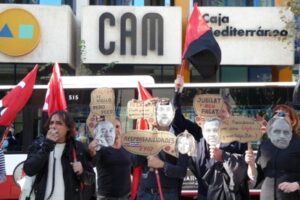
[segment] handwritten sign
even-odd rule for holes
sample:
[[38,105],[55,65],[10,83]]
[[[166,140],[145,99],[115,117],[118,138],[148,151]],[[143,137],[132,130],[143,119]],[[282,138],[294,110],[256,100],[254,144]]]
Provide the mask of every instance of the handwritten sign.
[[115,118],[115,97],[114,92],[112,88],[97,88],[99,89],[94,89],[91,93],[90,112],[88,117],[86,121],[91,136],[94,136],[94,129],[97,123],[97,117],[102,116],[104,116],[106,121],[113,121]]
[[197,95],[194,97],[193,104],[194,109],[197,114],[197,115],[207,117],[214,117],[218,115],[223,106],[223,100],[222,96],[215,94],[200,94],[202,95]]
[[138,100],[132,99],[134,100],[130,100],[127,104],[127,115],[129,119],[142,119],[140,118],[149,119],[155,119],[155,101],[151,100],[152,99],[143,101],[142,100]]
[[161,150],[163,150],[168,153],[172,155],[176,155],[175,150],[176,136],[173,134],[165,131],[137,130],[132,130],[122,135],[122,144],[125,149],[130,152],[134,154],[145,156],[158,154]]
[[112,88],[98,88],[94,90],[93,90],[91,94],[91,98],[90,107],[91,112],[100,116],[106,116],[104,117],[111,116],[115,117],[115,97],[114,92]]
[[238,141],[243,143],[260,140],[260,139],[262,135],[261,128],[261,124],[253,119],[251,118],[240,116],[234,116],[226,119],[221,123],[220,128],[220,138],[222,143],[229,143],[234,141]]

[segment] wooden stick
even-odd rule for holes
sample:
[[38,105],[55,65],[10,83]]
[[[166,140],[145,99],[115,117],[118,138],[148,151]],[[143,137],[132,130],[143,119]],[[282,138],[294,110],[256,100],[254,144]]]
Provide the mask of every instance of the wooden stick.
[[248,149],[248,151],[252,151],[253,149],[252,150],[252,146],[251,142],[249,142],[247,143]]

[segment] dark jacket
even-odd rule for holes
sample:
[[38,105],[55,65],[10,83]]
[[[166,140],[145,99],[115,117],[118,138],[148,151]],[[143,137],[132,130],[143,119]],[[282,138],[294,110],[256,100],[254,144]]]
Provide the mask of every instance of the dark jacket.
[[[67,140],[61,159],[65,184],[65,198],[66,200],[70,199],[77,200],[83,199],[81,197],[81,190],[84,184],[89,185],[93,184],[95,180],[95,174],[92,167],[91,163],[89,161],[89,154],[87,150],[81,142],[76,141],[72,138]],[[37,200],[44,200],[45,198],[46,185],[47,183],[48,167],[49,153],[54,150],[55,144],[53,141],[43,138],[37,138],[29,149],[28,156],[24,163],[24,171],[28,176],[32,176],[36,175],[36,179],[33,186],[35,194]],[[73,170],[72,166],[70,163],[75,161],[72,154],[73,148],[75,148],[76,152],[77,161],[80,161],[85,171],[80,175],[76,175]]]
[[265,141],[263,141],[261,145],[257,155],[258,175],[257,179],[258,183],[263,180],[261,191],[261,200],[300,200],[300,195],[299,190],[295,192],[289,193],[285,193],[278,189],[278,185],[283,182],[296,182],[300,183],[300,137],[295,135],[291,139],[289,146],[285,149],[280,149],[274,146],[269,139]]
[[220,149],[223,150],[223,157],[224,161],[223,163],[210,159],[209,147],[203,137],[201,128],[197,124],[186,119],[183,115],[181,110],[180,93],[176,93],[174,100],[174,105],[176,109],[175,117],[172,124],[177,133],[183,132],[185,130],[192,134],[197,142],[197,156],[193,158],[191,156],[189,167],[197,178],[198,184],[198,194],[205,196],[210,200],[245,200],[249,199],[249,191],[247,183],[247,166],[244,160],[244,153],[247,148],[247,144],[243,144],[238,142],[233,142],[229,144],[221,144]]

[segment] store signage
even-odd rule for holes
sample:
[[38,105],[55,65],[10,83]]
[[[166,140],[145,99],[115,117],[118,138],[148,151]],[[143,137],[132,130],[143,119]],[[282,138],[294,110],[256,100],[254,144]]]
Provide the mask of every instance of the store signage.
[[0,60],[4,63],[47,63],[51,62],[66,63],[71,67],[75,67],[75,39],[74,24],[73,22],[75,18],[71,9],[69,6],[47,6],[28,4],[0,4]]
[[40,27],[38,22],[36,18],[29,12],[23,9],[19,8],[13,8],[0,12],[0,52],[10,56],[21,56],[30,53],[34,49],[35,49],[38,44],[40,40]]
[[279,7],[199,7],[199,9],[204,18],[212,29],[212,31],[221,48],[222,54],[221,65],[294,65],[294,31],[290,25],[294,22],[293,14],[287,8]]
[[91,6],[84,8],[83,12],[82,27],[82,40],[85,45],[85,58],[83,61],[86,63],[105,63],[116,62],[120,64],[134,63],[141,64],[180,64],[181,60],[181,10],[176,7],[137,7],[115,6]]

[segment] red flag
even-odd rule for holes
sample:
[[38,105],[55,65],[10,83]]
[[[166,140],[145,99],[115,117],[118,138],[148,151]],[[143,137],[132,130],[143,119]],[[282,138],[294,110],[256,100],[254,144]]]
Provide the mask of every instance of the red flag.
[[[136,198],[139,187],[141,174],[142,174],[142,167],[140,166],[138,166],[133,168],[132,177],[131,197],[130,199],[133,200],[137,199]],[[151,94],[143,87],[139,81],[138,82],[138,96],[139,100],[146,100],[152,98]],[[141,130],[145,130],[149,129],[149,126],[147,120],[146,120],[142,118],[142,119],[137,120],[137,129]]]
[[35,65],[34,69],[29,72],[23,80],[19,82],[17,86],[16,86],[5,96],[0,100],[0,125],[4,126],[8,126],[12,123],[15,118],[17,113],[23,108],[29,99],[32,93],[36,78],[37,70],[39,65]]
[[212,32],[210,28],[201,14],[195,2],[193,11],[190,17],[186,31],[186,35],[184,48],[182,56],[182,59],[186,59],[189,60],[201,75],[206,78],[213,76],[216,72],[220,64],[221,60],[221,50],[217,42],[214,37]]
[[48,112],[48,116],[49,116],[54,112],[58,110],[65,110],[67,109],[67,105],[66,102],[63,88],[60,73],[60,68],[58,64],[59,63],[55,63],[53,67],[52,75],[51,76],[48,85],[48,89],[46,93],[45,102],[42,110]]
[[[139,81],[138,82],[138,99],[141,100],[145,101],[146,100],[152,98],[151,94],[143,87]],[[137,126],[136,128],[140,130],[145,130],[149,129],[149,126],[147,120],[146,120],[142,118],[142,119],[137,120]]]

